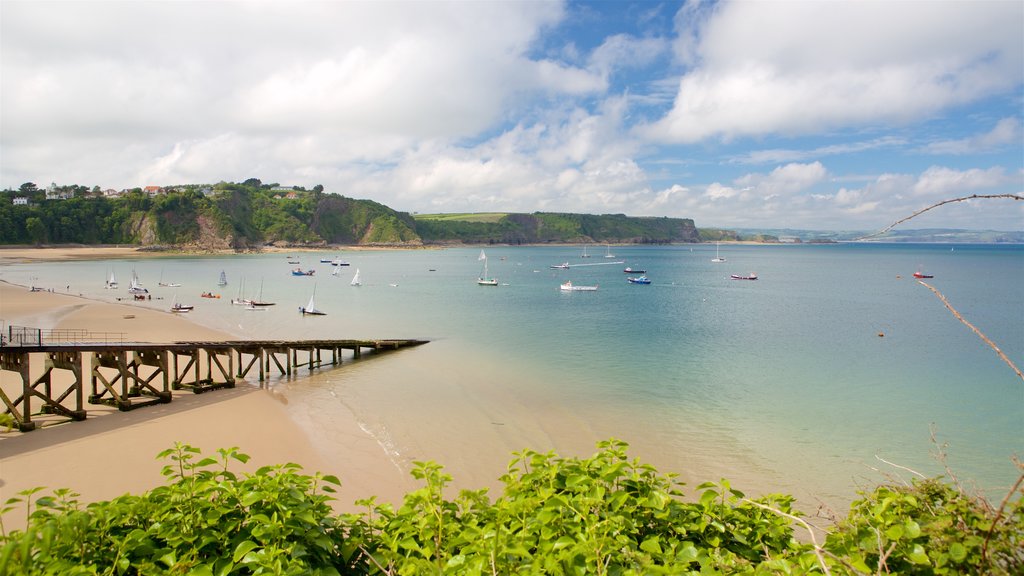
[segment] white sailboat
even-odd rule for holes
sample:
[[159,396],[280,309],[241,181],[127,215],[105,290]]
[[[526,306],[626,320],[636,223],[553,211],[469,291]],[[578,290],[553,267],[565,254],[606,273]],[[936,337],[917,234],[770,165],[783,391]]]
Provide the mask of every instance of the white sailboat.
[[106,282],[105,289],[114,289],[118,288],[118,284],[113,270],[111,269],[109,276]]
[[719,255],[719,242],[716,242],[716,257],[710,261],[717,263],[725,262],[726,260],[725,258],[721,258]]
[[308,303],[305,307],[299,307],[300,313],[303,315],[326,315],[326,313],[321,311],[316,308],[315,303],[315,295],[316,287],[314,284],[314,288],[310,299]]
[[136,295],[148,294],[148,290],[142,286],[140,281],[135,271],[133,269],[132,277],[130,285],[128,292],[131,294]]
[[351,286],[359,286],[361,285],[360,276],[360,272],[358,268],[357,268],[353,277],[350,283]]
[[240,284],[237,297],[231,300],[232,305],[236,305],[243,306],[247,305],[251,302],[244,297],[245,278],[244,277]]
[[477,284],[483,286],[498,286],[498,280],[494,278],[489,277],[488,272],[488,261],[484,251],[482,249],[477,260],[482,260],[484,264],[481,276],[477,279]]
[[589,258],[590,256],[587,251],[587,245],[584,245],[583,248],[583,252],[581,256],[583,258]]
[[607,258],[612,258],[616,257],[610,252],[610,245],[606,245],[606,253],[604,257]]
[[226,272],[222,270],[220,274],[218,282],[218,286],[225,286],[228,284],[226,274]]

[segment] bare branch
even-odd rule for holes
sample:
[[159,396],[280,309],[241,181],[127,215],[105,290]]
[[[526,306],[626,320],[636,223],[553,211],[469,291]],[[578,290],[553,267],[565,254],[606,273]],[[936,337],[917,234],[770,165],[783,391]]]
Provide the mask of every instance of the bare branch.
[[796,516],[766,505],[744,498],[743,501],[794,521],[802,525],[809,533],[813,546],[815,554],[823,571],[827,575],[832,575],[822,553],[823,549],[818,543],[813,528],[804,520]]
[[989,345],[1006,364],[1024,381],[1024,375],[1021,371],[1002,351],[999,347],[977,328],[962,316],[948,301],[938,290],[924,281],[918,280],[919,283],[933,292],[952,313],[955,317],[979,336],[985,343]]
[[[932,443],[936,446],[936,457],[943,466],[947,475],[955,485],[957,490],[962,496],[969,497],[956,474],[954,474],[948,463],[946,450],[948,444],[939,442],[937,436],[937,431],[936,427],[933,423],[930,427],[930,434]],[[986,501],[983,499],[980,501],[987,505]]]
[[1013,194],[1000,194],[984,195],[974,194],[974,195],[945,200],[929,206],[895,222],[882,230],[856,239],[855,241],[860,241],[882,235],[899,225],[928,211],[946,204],[960,202],[975,199],[996,199],[1003,198],[1024,201],[1024,196]]
[[[981,558],[984,563],[986,561],[987,547],[994,531],[1001,519],[1005,508],[1012,496],[1014,496],[1024,481],[1024,473],[1018,478],[1012,489],[1007,493],[1000,506],[990,528],[987,533],[981,549]],[[1017,463],[1018,467],[1024,469],[1019,460]]]
[[926,476],[910,468],[895,464],[884,459],[876,455],[875,458],[880,461],[891,466],[904,470],[918,476],[923,479],[927,477]]

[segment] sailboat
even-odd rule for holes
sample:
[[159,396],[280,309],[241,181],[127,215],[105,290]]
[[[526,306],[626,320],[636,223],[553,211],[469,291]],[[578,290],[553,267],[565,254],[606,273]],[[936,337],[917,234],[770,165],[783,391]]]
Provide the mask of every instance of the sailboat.
[[488,265],[487,258],[483,250],[481,250],[478,260],[482,260],[484,264],[481,276],[477,279],[477,284],[483,286],[498,286],[498,280],[494,278],[490,278],[488,275]]
[[218,284],[220,286],[225,286],[228,284],[226,275],[225,271],[222,270],[219,277]]
[[581,256],[583,258],[589,258],[590,256],[587,252],[587,245],[584,245],[583,248],[583,252]]
[[114,271],[111,269],[108,279],[106,282],[106,289],[114,289],[118,288],[118,284],[115,277]]
[[616,257],[610,252],[610,245],[606,245],[606,253],[604,257],[607,258],[612,258]]
[[719,255],[719,242],[716,242],[716,257],[710,261],[717,263],[725,262],[726,260],[725,258],[721,258]]
[[245,281],[244,277],[240,284],[237,297],[232,299],[231,302],[232,305],[236,305],[243,306],[248,305],[250,301],[244,298],[244,289]]
[[358,268],[357,268],[353,277],[350,283],[351,286],[359,286],[361,285],[360,276],[360,272]]
[[310,299],[308,303],[305,307],[299,307],[300,313],[305,316],[306,315],[326,315],[326,313],[318,310],[315,306],[315,294],[316,286],[314,285],[313,292]]
[[263,307],[272,306],[276,303],[263,300],[263,282],[261,278],[261,284],[259,294],[256,300],[247,300],[247,308],[259,308]]
[[128,292],[131,294],[136,295],[148,294],[148,289],[142,287],[141,283],[135,271],[133,270],[131,282]]

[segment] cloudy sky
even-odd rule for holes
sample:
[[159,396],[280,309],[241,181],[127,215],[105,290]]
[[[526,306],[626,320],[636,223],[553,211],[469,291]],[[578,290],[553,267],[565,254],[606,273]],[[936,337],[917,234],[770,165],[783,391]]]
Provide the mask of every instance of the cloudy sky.
[[[0,186],[75,184],[116,188],[246,180],[314,187],[412,212],[557,211],[694,218],[698,226],[876,230],[936,201],[974,194],[1024,194],[1024,3],[1017,1],[542,2],[168,1],[126,2],[1,0],[0,16]],[[942,207],[904,226],[1024,230],[1024,202],[991,199]]]

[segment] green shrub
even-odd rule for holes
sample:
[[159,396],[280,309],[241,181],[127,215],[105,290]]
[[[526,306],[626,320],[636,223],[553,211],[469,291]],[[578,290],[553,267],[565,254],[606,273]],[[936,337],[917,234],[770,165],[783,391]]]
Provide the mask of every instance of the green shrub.
[[339,480],[330,476],[300,474],[297,464],[266,467],[240,477],[228,470],[230,462],[249,460],[235,449],[219,450],[216,458],[202,458],[197,448],[179,444],[161,453],[167,484],[140,496],[127,495],[82,507],[68,489],[32,500],[40,490],[28,490],[6,502],[0,514],[24,508],[29,527],[0,537],[0,574],[395,574],[551,574],[555,575],[748,574],[1024,574],[1024,517],[1019,481],[998,509],[939,479],[922,480],[908,486],[881,486],[852,504],[848,517],[833,527],[822,545],[795,540],[791,520],[806,527],[788,496],[771,495],[751,500],[725,482],[699,484],[691,498],[684,498],[683,485],[649,465],[627,458],[627,444],[609,439],[590,459],[566,458],[529,451],[517,452],[502,480],[504,490],[492,501],[486,490],[463,490],[453,500],[444,496],[451,479],[437,463],[417,462],[412,473],[424,486],[406,495],[400,506],[381,505],[373,498],[359,502],[365,512],[334,516],[328,504]]

